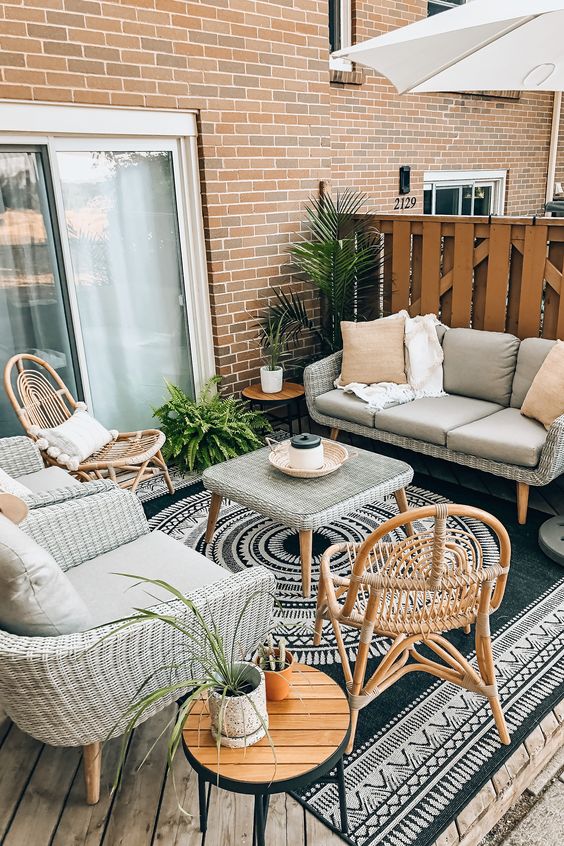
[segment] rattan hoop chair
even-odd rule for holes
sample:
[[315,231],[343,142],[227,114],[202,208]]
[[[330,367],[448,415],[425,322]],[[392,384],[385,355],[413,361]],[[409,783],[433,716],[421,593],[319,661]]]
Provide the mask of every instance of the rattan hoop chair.
[[[30,431],[32,427],[51,428],[61,424],[71,416],[79,405],[56,371],[46,362],[33,354],[18,354],[9,359],[4,369],[4,385],[6,393],[27,435],[35,441],[37,437]],[[73,475],[84,481],[107,477],[134,492],[141,481],[159,470],[163,473],[169,492],[174,494],[174,488],[161,449],[165,441],[165,434],[155,429],[119,433],[116,438],[81,463]],[[57,465],[56,460],[43,451],[43,458],[48,464]],[[119,478],[126,473],[128,478]]]
[[[359,710],[367,706],[382,692],[410,671],[423,671],[485,696],[489,701],[501,741],[507,745],[510,741],[497,690],[490,634],[489,617],[499,606],[503,597],[510,564],[511,547],[508,533],[498,520],[482,510],[462,505],[440,504],[411,510],[385,522],[359,545],[337,544],[327,549],[322,558],[318,596],[314,643],[320,644],[324,619],[330,621],[337,640],[352,712],[352,731],[347,753],[352,750]],[[486,524],[498,539],[499,557],[495,564],[485,566],[481,544],[471,531],[449,525],[448,516],[468,517]],[[460,628],[469,631],[474,624],[478,670],[443,636],[445,632]],[[371,642],[374,635],[391,638],[391,645],[371,676],[365,677]],[[341,631],[344,625],[360,630],[360,643],[352,672]],[[348,578],[331,573],[331,558],[349,556],[351,572]],[[413,524],[414,532],[393,544],[388,534],[407,522]],[[416,522],[434,517],[432,528],[418,532]]]

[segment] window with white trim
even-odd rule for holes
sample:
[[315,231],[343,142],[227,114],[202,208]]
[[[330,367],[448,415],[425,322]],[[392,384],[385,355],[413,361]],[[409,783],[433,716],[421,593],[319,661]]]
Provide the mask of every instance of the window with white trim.
[[447,10],[465,4],[468,0],[429,0],[428,5],[428,16],[431,16]]
[[492,214],[504,214],[506,173],[505,169],[497,171],[451,171],[427,172],[424,177],[424,214],[486,216]]
[[[352,39],[352,0],[329,0],[328,7],[330,52],[331,54],[345,47],[350,46]],[[337,70],[351,70],[352,64],[349,60],[331,57],[330,58],[330,67]]]

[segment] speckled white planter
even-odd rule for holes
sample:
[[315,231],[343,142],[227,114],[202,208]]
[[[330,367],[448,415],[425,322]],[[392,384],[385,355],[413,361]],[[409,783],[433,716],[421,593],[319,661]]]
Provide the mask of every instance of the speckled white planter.
[[284,370],[282,366],[278,367],[274,370],[272,370],[267,366],[263,366],[260,370],[261,388],[264,393],[277,393],[282,391]]
[[219,735],[220,744],[232,748],[241,748],[252,745],[264,737],[268,728],[268,715],[266,707],[266,694],[264,673],[260,668],[249,662],[243,662],[248,669],[248,678],[250,683],[257,683],[256,688],[250,693],[237,697],[223,697],[221,693],[210,691],[208,699],[211,721],[211,733],[216,741]]

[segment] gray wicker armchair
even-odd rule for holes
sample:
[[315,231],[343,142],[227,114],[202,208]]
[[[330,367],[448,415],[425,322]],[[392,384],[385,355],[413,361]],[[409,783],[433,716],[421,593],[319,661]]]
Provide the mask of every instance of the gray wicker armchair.
[[[124,731],[126,722],[124,714],[147,679],[151,679],[144,690],[156,689],[169,681],[168,671],[158,669],[168,665],[181,653],[186,657],[186,638],[160,621],[150,621],[124,629],[110,638],[102,639],[118,627],[113,623],[81,633],[50,637],[20,637],[0,631],[0,703],[8,715],[23,731],[52,746],[83,746],[87,797],[89,804],[99,800],[101,742]],[[100,493],[32,509],[20,527],[51,553],[65,571],[150,534],[140,503],[135,496],[110,484]],[[273,577],[265,569],[258,567],[225,577],[190,592],[190,596],[208,619],[212,618],[219,625],[228,646],[233,642],[233,623],[249,602],[237,639],[237,648],[248,651],[268,630],[272,608]],[[176,600],[166,605],[167,611],[179,614],[187,628],[194,626],[193,614]],[[160,699],[143,717],[148,717],[165,707],[178,697],[179,693]],[[155,577],[159,577],[159,560],[155,564]]]
[[[450,461],[515,481],[517,485],[518,519],[521,524],[526,521],[529,487],[546,485],[564,472],[564,415],[555,420],[548,430],[536,467],[528,467],[499,460],[486,459],[469,453],[457,451],[422,439],[392,432],[378,427],[378,412],[372,425],[331,415],[321,409],[324,405],[322,396],[334,390],[334,383],[341,372],[342,352],[338,352],[308,366],[304,371],[305,396],[310,417],[318,423],[330,428],[332,438],[337,439],[341,430],[438,458]],[[368,409],[365,403],[347,395],[346,401]]]

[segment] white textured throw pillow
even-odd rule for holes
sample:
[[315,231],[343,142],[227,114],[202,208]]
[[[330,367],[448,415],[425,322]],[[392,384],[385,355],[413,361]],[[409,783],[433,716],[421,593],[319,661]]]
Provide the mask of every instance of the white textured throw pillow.
[[78,408],[68,420],[56,427],[45,429],[38,427],[30,427],[30,433],[38,438],[37,445],[41,450],[46,450],[48,455],[70,470],[77,470],[80,463],[97,451],[116,438],[119,433],[115,430],[108,430],[87,412],[81,403]]
[[54,636],[86,630],[91,626],[91,617],[85,604],[51,554],[0,513],[0,628],[10,633],[25,636]]
[[31,493],[31,489],[22,484],[0,468],[0,491],[11,494],[18,497],[27,496]]

